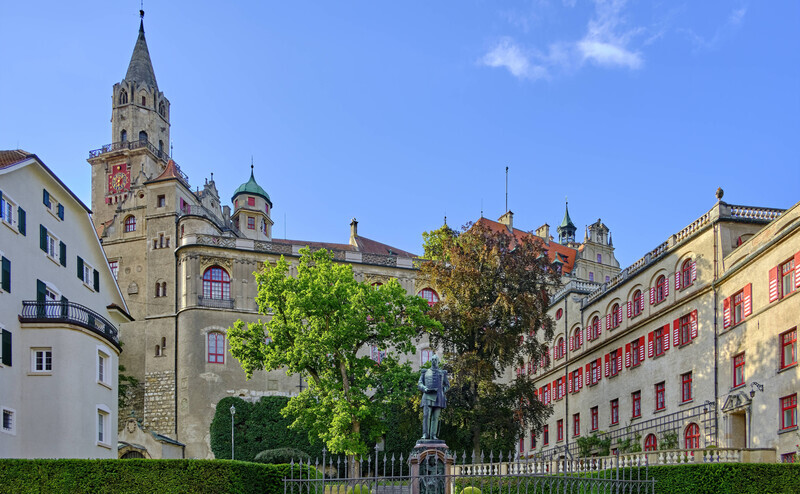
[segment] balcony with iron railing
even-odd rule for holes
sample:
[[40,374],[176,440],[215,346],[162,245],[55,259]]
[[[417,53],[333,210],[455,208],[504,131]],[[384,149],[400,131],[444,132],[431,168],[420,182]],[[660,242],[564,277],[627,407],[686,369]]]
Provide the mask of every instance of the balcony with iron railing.
[[82,305],[65,301],[23,301],[22,311],[18,318],[21,323],[69,324],[81,327],[101,336],[120,350],[118,331],[116,326],[98,313]]
[[[165,151],[157,148],[147,139],[142,139],[138,140],[130,140],[120,141],[105,145],[100,148],[89,151],[89,159],[94,158],[107,153],[129,150],[146,149],[151,152],[154,157],[165,163],[169,162],[170,158],[169,154]],[[186,184],[189,184],[189,178],[180,168],[176,162],[174,166]]]
[[199,294],[198,299],[198,305],[202,307],[214,308],[219,309],[234,309],[234,299],[222,299],[205,297]]

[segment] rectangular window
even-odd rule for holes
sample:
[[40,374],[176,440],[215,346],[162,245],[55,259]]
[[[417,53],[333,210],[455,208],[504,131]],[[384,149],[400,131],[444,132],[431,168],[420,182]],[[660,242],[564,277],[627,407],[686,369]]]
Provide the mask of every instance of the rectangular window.
[[43,348],[41,349],[32,349],[32,359],[31,372],[38,373],[48,373],[52,371],[52,350],[49,348]]
[[102,410],[97,410],[97,439],[98,443],[104,444],[108,444],[108,418],[109,414]]
[[733,386],[734,388],[745,385],[745,355],[746,354],[742,353],[733,357]]
[[581,414],[577,413],[573,415],[573,435],[577,437],[578,436],[580,436],[580,415]]
[[549,445],[549,427],[550,426],[546,425],[543,428],[543,445],[545,446]]
[[594,274],[593,272],[589,272],[589,281],[594,281]]
[[795,272],[794,259],[791,259],[780,266],[779,270],[781,291],[781,297],[784,297],[794,291],[795,287]]
[[591,431],[597,431],[599,426],[599,411],[597,406],[590,408],[591,422]]
[[0,198],[0,218],[2,222],[13,229],[15,229],[14,216],[14,211],[16,206],[14,202],[6,195],[2,195]]
[[0,362],[3,365],[8,366],[12,366],[12,333],[2,328],[0,334],[1,336],[0,343],[2,354],[1,352],[2,359]]
[[93,267],[88,264],[84,260],[83,267],[83,275],[82,279],[84,283],[87,287],[91,288],[91,284],[93,276]]
[[48,256],[55,262],[59,262],[59,241],[53,234],[48,231],[46,234],[46,252]]
[[737,324],[742,321],[743,317],[743,291],[741,291],[732,296],[732,301],[733,307],[732,306],[733,325]]
[[631,364],[633,367],[637,366],[641,363],[641,359],[640,340],[636,338],[631,344]]
[[220,333],[213,332],[208,334],[208,357],[207,361],[210,363],[215,363],[224,364],[224,352],[225,348],[224,335]]
[[636,418],[641,416],[641,391],[636,391],[631,394],[632,402],[632,418]]
[[3,432],[11,434],[15,434],[15,414],[14,410],[3,408],[2,411],[2,428]]
[[619,350],[615,350],[610,353],[610,376],[614,376],[618,374],[621,369],[620,361],[621,359],[621,353]]
[[797,363],[797,328],[792,329],[780,335],[779,339],[781,347],[781,368],[786,368]]
[[110,376],[111,370],[109,367],[110,360],[110,356],[103,352],[98,350],[97,367],[97,379],[99,383],[110,384]]
[[530,447],[531,449],[535,449],[536,447],[536,436],[534,432],[531,432],[530,439]]
[[162,208],[160,207],[165,207],[165,195],[158,195],[157,198],[157,207]]
[[253,197],[248,197],[248,206],[255,206],[255,198]]
[[681,375],[681,401],[685,403],[692,400],[692,374],[693,373],[689,372]]
[[781,454],[781,463],[795,463],[796,461],[797,456],[797,452],[791,452],[789,453]]
[[689,314],[680,317],[679,322],[679,344],[683,345],[690,342],[690,327],[691,319]]
[[563,441],[564,437],[564,426],[563,419],[559,419],[558,421],[557,419],[557,442]]
[[781,429],[786,430],[797,426],[797,393],[780,399],[781,415]]
[[590,374],[591,384],[595,384],[600,381],[601,376],[600,371],[601,366],[600,363],[600,358],[591,362],[590,367]]
[[115,280],[118,278],[119,262],[119,261],[114,260],[116,261],[109,261],[109,266],[113,276]]
[[255,218],[253,217],[248,216],[247,219],[247,228],[253,230],[255,229]]
[[663,328],[659,328],[654,331],[654,356],[660,356],[664,354],[664,341],[665,337]]
[[657,410],[665,410],[665,382],[662,382],[655,385],[656,411]]
[[610,401],[611,424],[614,425],[619,423],[619,399],[615,399]]

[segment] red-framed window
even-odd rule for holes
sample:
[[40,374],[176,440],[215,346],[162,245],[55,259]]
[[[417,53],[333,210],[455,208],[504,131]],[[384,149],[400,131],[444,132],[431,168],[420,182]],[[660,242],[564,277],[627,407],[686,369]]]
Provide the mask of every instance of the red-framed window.
[[633,367],[637,366],[642,363],[643,349],[642,343],[641,339],[636,339],[631,342],[631,366]]
[[781,454],[781,463],[795,463],[797,460],[798,456],[796,450],[795,452],[791,452],[783,454]]
[[[662,356],[665,352],[665,345],[664,343],[665,337],[664,328],[659,328],[654,331],[654,356]],[[668,342],[669,335],[666,335],[667,340]]]
[[616,328],[620,326],[622,321],[622,313],[619,304],[614,304],[611,310],[612,314],[611,321],[611,327]]
[[535,449],[536,447],[536,434],[532,431],[530,435],[530,447],[531,449]]
[[692,374],[693,373],[689,372],[681,375],[681,402],[687,402],[692,400]]
[[601,363],[600,359],[596,359],[590,363],[590,369],[589,376],[586,378],[590,380],[590,384],[595,384],[600,381],[601,377]]
[[699,443],[700,431],[699,426],[695,423],[691,423],[685,428],[684,439],[685,449],[695,449],[699,448]]
[[651,451],[656,451],[657,449],[657,439],[655,435],[656,434],[650,434],[646,437],[645,442],[645,447],[644,449],[646,452]]
[[668,293],[668,285],[666,276],[662,275],[657,278],[655,289],[655,304],[659,303],[665,300]]
[[783,333],[779,336],[779,340],[781,348],[781,368],[786,368],[797,363],[797,328],[795,328]]
[[549,425],[544,425],[543,428],[543,445],[545,446],[549,445]]
[[580,436],[580,415],[581,414],[577,413],[573,415],[573,435],[576,437]]
[[566,394],[566,381],[564,377],[561,377],[556,380],[555,388],[556,400],[559,400],[564,398]]
[[560,308],[556,310],[555,318],[556,320],[560,320],[563,315],[563,310],[564,309]]
[[665,404],[665,382],[655,384],[655,399],[656,397],[655,406],[655,410],[664,410],[666,405]]
[[203,297],[208,299],[225,300],[230,300],[230,278],[226,270],[218,266],[213,266],[206,269],[203,275]]
[[798,425],[797,414],[797,392],[796,394],[780,398],[781,418],[781,430],[785,430],[796,427]]
[[790,260],[780,265],[778,273],[780,277],[780,296],[781,298],[786,296],[795,290],[796,286],[795,258]]
[[571,338],[571,349],[574,351],[578,350],[581,346],[582,342],[581,333],[581,328],[576,328]]
[[430,361],[432,356],[433,356],[434,352],[432,349],[428,348],[421,350],[420,355],[420,364],[421,366],[425,364]]
[[225,338],[222,333],[214,332],[208,333],[208,354],[207,363],[213,363],[224,364]]
[[643,309],[643,295],[640,290],[636,290],[633,295],[632,312],[632,316],[636,316],[640,315]]
[[632,418],[641,417],[641,391],[636,391],[631,394],[632,404]]
[[589,335],[587,335],[587,339],[593,340],[599,338],[600,334],[600,321],[599,317],[595,316],[592,320],[589,329]]
[[519,452],[520,454],[524,453],[524,438],[520,437],[519,440]]
[[680,282],[681,288],[685,288],[692,285],[693,281],[692,271],[693,269],[693,263],[691,259],[687,259],[682,265],[680,273]]
[[619,402],[618,398],[610,401],[610,408],[611,424],[614,425],[619,423]]
[[255,198],[253,197],[249,197],[248,196],[247,201],[248,206],[255,206]]
[[610,351],[609,356],[609,376],[616,376],[620,372],[622,367],[621,363],[622,357],[622,353],[620,349]]
[[557,419],[557,442],[563,441],[564,437],[564,423],[563,419],[559,419],[558,421]]
[[691,340],[690,336],[691,320],[690,314],[679,317],[679,344],[682,345],[689,343]]
[[744,352],[733,357],[733,386],[734,388],[745,385],[745,356]]
[[248,216],[247,219],[247,228],[253,230],[255,229],[255,218],[250,216]]
[[554,351],[555,355],[555,359],[559,359],[564,358],[566,349],[565,346],[565,341],[563,337],[560,337],[557,341]]
[[743,320],[743,309],[744,293],[745,292],[741,291],[732,296],[732,307],[733,325],[737,324]]
[[417,295],[421,297],[427,301],[429,306],[432,306],[439,301],[439,296],[436,291],[430,288],[423,288]]
[[591,426],[590,424],[591,430],[592,431],[597,431],[599,427],[599,411],[597,406],[590,408]]
[[134,215],[130,215],[125,218],[124,223],[124,231],[127,232],[132,232],[136,230],[136,219]]

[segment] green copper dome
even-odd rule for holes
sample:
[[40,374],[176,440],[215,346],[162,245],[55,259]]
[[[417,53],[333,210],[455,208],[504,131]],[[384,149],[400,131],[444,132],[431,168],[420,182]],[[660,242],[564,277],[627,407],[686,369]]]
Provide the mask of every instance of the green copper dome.
[[270,198],[266,191],[255,181],[253,169],[251,165],[251,175],[248,181],[237,188],[234,192],[232,198],[233,202],[237,196],[241,194],[247,194],[261,197],[268,202],[271,208],[273,206]]

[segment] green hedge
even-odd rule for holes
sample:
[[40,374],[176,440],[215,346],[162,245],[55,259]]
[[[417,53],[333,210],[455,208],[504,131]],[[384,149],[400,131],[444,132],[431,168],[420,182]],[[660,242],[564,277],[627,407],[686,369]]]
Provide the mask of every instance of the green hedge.
[[[119,460],[36,460],[0,459],[0,493],[132,493],[155,492],[184,493],[228,493],[247,494],[251,493],[284,494],[283,478],[290,476],[290,465],[269,465],[227,460],[147,460],[141,459]],[[298,472],[295,466],[295,477]]]

